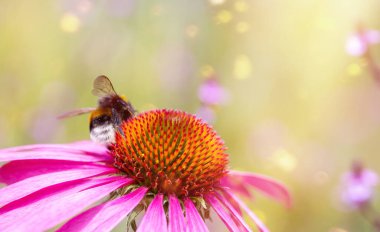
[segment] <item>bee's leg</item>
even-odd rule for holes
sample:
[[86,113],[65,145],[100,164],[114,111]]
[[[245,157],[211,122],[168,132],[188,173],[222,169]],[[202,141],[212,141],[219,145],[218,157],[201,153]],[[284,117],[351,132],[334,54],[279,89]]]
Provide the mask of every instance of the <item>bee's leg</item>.
[[123,136],[125,136],[123,131],[121,127],[122,123],[122,119],[120,114],[119,113],[116,109],[112,108],[112,124],[113,124],[116,131]]

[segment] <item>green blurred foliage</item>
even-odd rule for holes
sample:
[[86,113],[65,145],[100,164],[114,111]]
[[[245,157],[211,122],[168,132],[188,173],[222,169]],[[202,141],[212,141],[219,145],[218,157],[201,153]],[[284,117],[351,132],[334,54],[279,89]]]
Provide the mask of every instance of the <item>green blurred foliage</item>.
[[[157,108],[176,108],[195,113],[200,105],[196,90],[208,72],[214,70],[231,96],[230,101],[217,109],[217,117],[214,127],[227,143],[231,157],[231,168],[262,173],[282,181],[289,187],[294,199],[294,206],[288,210],[260,196],[249,204],[273,231],[370,231],[368,224],[355,213],[344,211],[339,202],[338,184],[341,174],[348,169],[353,159],[360,159],[374,170],[380,170],[379,146],[380,132],[380,89],[367,70],[366,64],[362,59],[348,56],[344,48],[347,37],[361,23],[371,28],[380,29],[379,11],[380,2],[373,0],[339,1],[273,1],[228,0],[198,1],[136,1],[130,0],[94,1],[74,0],[46,1],[0,1],[0,109],[0,146],[4,147],[31,143],[62,143],[89,138],[86,115],[58,122],[56,116],[69,110],[96,105],[96,98],[90,94],[93,79],[101,73],[109,76],[118,92],[127,96],[139,111]],[[376,54],[378,58],[380,48],[376,47]]]

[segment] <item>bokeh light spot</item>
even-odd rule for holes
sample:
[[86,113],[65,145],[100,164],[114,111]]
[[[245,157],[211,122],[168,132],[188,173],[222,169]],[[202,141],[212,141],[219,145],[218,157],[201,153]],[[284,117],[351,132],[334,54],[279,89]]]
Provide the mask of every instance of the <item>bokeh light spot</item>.
[[238,22],[236,25],[236,31],[239,33],[244,33],[248,31],[250,27],[249,23],[245,22]]
[[251,75],[252,71],[252,67],[251,62],[248,56],[246,55],[239,55],[236,59],[234,65],[234,77],[238,79],[245,79],[249,77]]
[[65,32],[69,33],[73,33],[77,31],[79,31],[78,30],[80,26],[80,19],[75,15],[68,13],[65,13],[61,19],[60,26],[61,24],[61,29]]
[[285,171],[289,171],[287,172],[293,171],[297,164],[297,161],[293,154],[284,149],[279,149],[275,151],[273,157],[274,161],[278,167],[279,167]]
[[231,21],[233,17],[231,12],[227,10],[222,10],[217,13],[216,18],[217,23],[221,24],[225,24],[230,22]]

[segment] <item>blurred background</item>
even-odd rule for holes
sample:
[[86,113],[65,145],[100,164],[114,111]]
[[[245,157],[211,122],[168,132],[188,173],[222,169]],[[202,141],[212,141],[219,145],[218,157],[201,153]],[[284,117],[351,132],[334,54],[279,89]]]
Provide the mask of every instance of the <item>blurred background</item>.
[[[294,206],[290,210],[258,194],[256,200],[248,203],[273,232],[327,231],[332,232],[357,231],[372,231],[371,226],[356,210],[351,210],[341,203],[339,191],[342,175],[349,170],[353,161],[358,159],[375,172],[380,170],[380,86],[374,77],[371,61],[380,62],[380,45],[371,44],[371,57],[350,53],[347,42],[356,32],[359,25],[376,30],[380,29],[380,0],[326,1],[308,0],[282,1],[224,0],[164,1],[110,0],[96,1],[84,0],[20,1],[2,0],[0,6],[0,147],[5,147],[33,143],[64,143],[89,138],[87,115],[59,121],[55,118],[60,114],[78,108],[96,106],[97,98],[91,95],[92,83],[96,75],[105,74],[111,79],[117,92],[126,96],[140,112],[156,108],[174,108],[196,113],[210,122],[225,141],[229,149],[231,169],[257,172],[274,177],[288,186],[294,199]],[[379,191],[375,191],[374,204],[380,210]],[[220,230],[215,216],[214,231]]]

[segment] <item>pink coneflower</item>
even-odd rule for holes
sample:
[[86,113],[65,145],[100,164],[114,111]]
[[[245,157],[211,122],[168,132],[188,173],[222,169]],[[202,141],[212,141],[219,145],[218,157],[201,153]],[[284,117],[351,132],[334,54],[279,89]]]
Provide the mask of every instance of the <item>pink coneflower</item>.
[[[252,231],[242,217],[244,211],[262,231],[269,231],[265,226],[235,194],[251,197],[250,188],[256,189],[267,195],[289,206],[290,202],[288,191],[280,183],[261,175],[232,171],[228,171],[228,156],[223,142],[209,125],[194,116],[184,112],[168,110],[156,110],[143,113],[125,122],[122,127],[122,133],[116,134],[116,142],[106,147],[88,141],[61,145],[32,145],[0,150],[0,162],[11,161],[0,168],[0,180],[8,185],[0,190],[0,231],[43,231],[65,222],[59,231],[109,231],[127,216],[129,226],[140,231],[208,231],[204,221],[209,218],[211,208],[217,213],[230,231]],[[141,221],[135,219],[140,212],[142,216]]]

